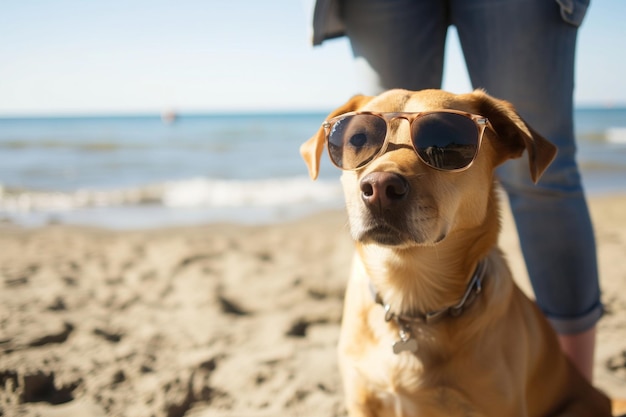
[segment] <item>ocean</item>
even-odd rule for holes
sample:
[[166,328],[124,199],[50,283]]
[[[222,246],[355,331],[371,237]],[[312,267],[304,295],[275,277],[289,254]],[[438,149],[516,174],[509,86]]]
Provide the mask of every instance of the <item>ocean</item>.
[[[165,121],[158,115],[82,117],[40,117],[0,118],[0,220],[30,227],[53,223],[79,224],[120,229],[150,228],[164,226],[191,225],[210,222],[232,222],[253,224],[279,222],[323,210],[341,208],[343,204],[338,172],[323,155],[320,177],[315,183],[309,179],[306,168],[299,155],[299,146],[316,131],[325,117],[326,113],[294,113],[290,114],[236,114],[180,115],[173,122]],[[626,108],[585,108],[576,110],[575,119],[579,149],[578,156],[587,193],[592,195],[626,191]]]

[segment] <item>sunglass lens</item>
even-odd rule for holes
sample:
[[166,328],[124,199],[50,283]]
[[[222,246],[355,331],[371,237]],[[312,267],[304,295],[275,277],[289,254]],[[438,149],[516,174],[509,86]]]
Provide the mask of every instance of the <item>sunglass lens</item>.
[[466,167],[472,162],[476,154],[478,146],[478,130],[473,120],[460,114],[440,112],[442,113],[430,113],[416,119],[412,126],[412,135],[415,148],[424,162],[432,167],[443,170],[454,170]]
[[378,153],[383,145],[386,134],[386,124],[385,120],[377,116],[365,114],[361,114],[344,117],[338,120],[331,125],[328,135],[328,147],[330,156],[335,165],[342,169],[349,170],[356,169],[370,162]]

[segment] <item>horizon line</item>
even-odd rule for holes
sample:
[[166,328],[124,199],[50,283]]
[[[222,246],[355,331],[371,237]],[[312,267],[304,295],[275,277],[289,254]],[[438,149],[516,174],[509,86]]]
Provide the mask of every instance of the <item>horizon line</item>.
[[[75,110],[53,111],[39,110],[22,112],[18,111],[0,111],[0,119],[24,119],[47,118],[90,118],[119,117],[151,117],[164,118],[174,116],[175,118],[182,117],[207,116],[252,115],[296,115],[329,113],[333,108],[286,108],[264,109],[247,108],[235,109],[202,109],[178,110],[174,108],[162,110],[146,109],[128,110]],[[599,110],[626,109],[626,101],[622,102],[591,102],[575,104],[573,110]]]

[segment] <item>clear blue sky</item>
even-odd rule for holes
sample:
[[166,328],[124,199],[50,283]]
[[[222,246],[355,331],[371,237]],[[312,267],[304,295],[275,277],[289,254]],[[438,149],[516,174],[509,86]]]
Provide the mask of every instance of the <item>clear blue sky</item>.
[[[351,53],[345,39],[325,43],[322,47],[312,48],[309,43],[308,2],[301,0],[246,0],[232,1],[202,0],[92,0],[16,1],[0,0],[0,115],[153,112],[174,108],[182,112],[256,110],[328,110],[358,91],[352,77]],[[626,0],[594,0],[579,35],[576,100],[579,105],[597,104],[604,105],[626,104],[626,54],[623,49],[626,38]],[[457,92],[468,91],[470,87],[454,31],[449,41],[444,88]]]

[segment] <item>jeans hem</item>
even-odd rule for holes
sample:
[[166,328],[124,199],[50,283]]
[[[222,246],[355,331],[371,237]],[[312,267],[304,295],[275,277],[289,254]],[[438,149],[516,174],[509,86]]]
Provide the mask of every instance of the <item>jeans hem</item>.
[[574,318],[560,318],[547,316],[548,320],[559,335],[567,335],[585,332],[595,326],[596,324],[604,314],[604,309],[602,304],[598,304],[593,309],[581,316]]

